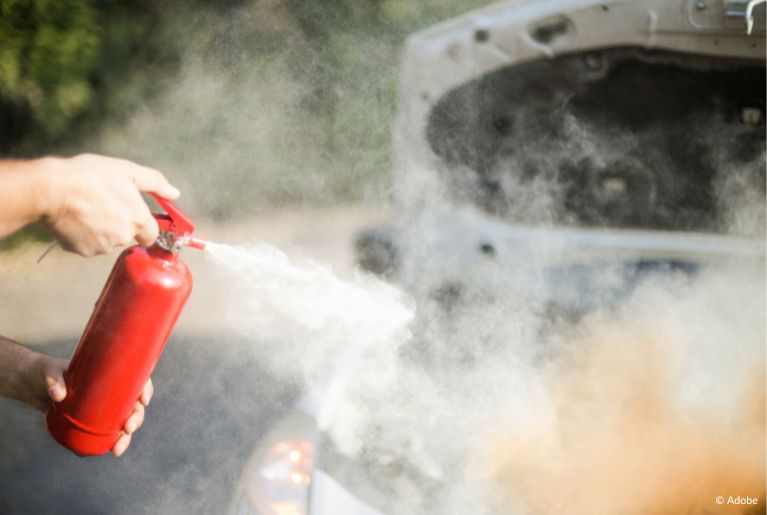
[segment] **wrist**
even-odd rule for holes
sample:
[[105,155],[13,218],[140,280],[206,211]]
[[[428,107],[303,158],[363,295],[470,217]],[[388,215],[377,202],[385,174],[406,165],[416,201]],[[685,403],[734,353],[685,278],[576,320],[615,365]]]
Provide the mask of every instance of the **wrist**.
[[43,357],[40,353],[24,348],[25,351],[18,368],[19,375],[17,383],[18,387],[15,398],[27,404],[34,405],[34,402],[38,396],[37,393],[41,387],[41,375],[40,370]]
[[61,212],[64,208],[66,198],[64,170],[65,158],[55,157],[45,157],[34,160],[33,164],[35,187],[34,195],[37,220],[44,222],[50,222],[58,219]]
[[39,371],[42,355],[12,341],[0,337],[0,355],[3,359],[0,368],[0,395],[30,404],[35,395],[35,390],[39,388]]

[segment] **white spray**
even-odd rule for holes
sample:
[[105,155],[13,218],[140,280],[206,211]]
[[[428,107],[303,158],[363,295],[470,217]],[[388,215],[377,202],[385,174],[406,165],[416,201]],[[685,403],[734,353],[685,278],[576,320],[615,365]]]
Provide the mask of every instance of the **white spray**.
[[265,243],[257,243],[242,247],[209,244],[207,248],[216,263],[222,286],[229,289],[232,301],[228,307],[229,323],[254,341],[254,351],[278,373],[303,380],[318,406],[318,426],[335,435],[346,451],[351,453],[356,436],[348,431],[359,426],[353,420],[357,415],[342,402],[346,395],[354,395],[348,389],[387,388],[395,376],[396,356],[399,346],[410,338],[408,326],[413,316],[413,305],[398,289],[371,276],[359,275],[352,281],[344,281],[335,276],[330,268],[311,261],[295,264],[277,248]]

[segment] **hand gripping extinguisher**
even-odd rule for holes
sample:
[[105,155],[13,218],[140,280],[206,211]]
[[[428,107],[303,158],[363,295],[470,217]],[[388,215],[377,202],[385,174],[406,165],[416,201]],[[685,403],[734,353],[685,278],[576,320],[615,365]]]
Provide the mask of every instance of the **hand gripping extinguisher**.
[[127,249],[118,257],[64,376],[67,389],[66,399],[59,403],[52,403],[47,412],[46,425],[51,435],[61,444],[81,456],[105,454],[114,446],[162,351],[192,288],[192,275],[178,255],[184,245],[203,249],[206,241],[193,237],[194,226],[191,220],[172,203],[152,195],[167,214],[153,214],[159,225],[160,235],[150,248],[135,245]]

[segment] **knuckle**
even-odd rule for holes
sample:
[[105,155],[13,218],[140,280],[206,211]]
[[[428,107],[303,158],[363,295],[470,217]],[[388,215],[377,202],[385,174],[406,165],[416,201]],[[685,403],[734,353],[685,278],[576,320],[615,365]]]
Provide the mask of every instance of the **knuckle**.
[[116,244],[114,234],[107,234],[100,238],[97,244],[93,247],[96,254],[101,255],[110,252],[115,245]]
[[159,229],[156,224],[154,225],[150,224],[144,228],[144,232],[147,237],[152,240],[154,240],[158,237],[159,233]]
[[151,216],[147,216],[142,218],[141,220],[136,223],[136,231],[142,235],[145,238],[152,241],[157,238],[159,232],[159,228],[157,224]]
[[86,165],[92,163],[99,158],[97,155],[92,153],[82,153],[77,155],[72,159],[79,165]]
[[98,248],[95,246],[78,246],[73,250],[84,257],[88,258],[93,257],[98,254]]
[[120,217],[122,218],[112,234],[112,242],[114,246],[122,246],[131,242],[135,235],[134,223],[127,217]]
[[125,230],[120,233],[118,245],[122,246],[125,245],[129,244],[133,239],[135,234],[134,231],[130,230]]
[[137,230],[149,232],[153,232],[157,229],[157,225],[154,220],[148,212],[143,212],[143,211],[138,214],[134,223]]

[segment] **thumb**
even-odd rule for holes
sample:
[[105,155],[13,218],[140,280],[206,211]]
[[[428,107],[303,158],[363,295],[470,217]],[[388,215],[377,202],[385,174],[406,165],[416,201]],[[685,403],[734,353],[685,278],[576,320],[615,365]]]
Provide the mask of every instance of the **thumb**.
[[65,370],[65,360],[52,359],[47,361],[43,369],[48,395],[55,402],[61,402],[66,396],[67,392],[63,374]]

